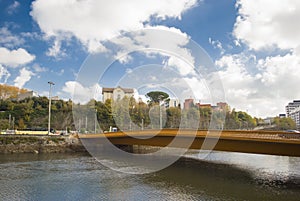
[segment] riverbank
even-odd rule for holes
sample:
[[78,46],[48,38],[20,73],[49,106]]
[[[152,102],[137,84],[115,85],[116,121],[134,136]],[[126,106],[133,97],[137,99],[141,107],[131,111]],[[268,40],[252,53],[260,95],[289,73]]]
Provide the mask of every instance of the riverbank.
[[[13,153],[32,153],[36,154],[43,153],[64,153],[87,152],[80,139],[76,135],[62,136],[42,136],[20,135],[0,135],[0,154]],[[120,149],[127,152],[132,153],[145,154],[154,152],[160,149],[159,147],[148,146],[136,145],[131,146],[127,145],[115,145]]]
[[34,154],[43,153],[63,153],[82,152],[86,152],[86,150],[78,138],[78,137],[70,135],[71,136],[39,136],[17,135],[0,135],[0,153],[36,153]]

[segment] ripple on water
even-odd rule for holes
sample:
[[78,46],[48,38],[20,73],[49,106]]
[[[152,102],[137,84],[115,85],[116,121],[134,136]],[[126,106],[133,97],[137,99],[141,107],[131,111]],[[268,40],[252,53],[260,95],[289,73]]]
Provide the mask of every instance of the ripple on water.
[[[155,173],[143,175],[132,175],[115,172],[103,166],[91,157],[86,156],[68,157],[63,158],[42,160],[25,161],[0,163],[0,176],[1,180],[0,185],[0,200],[10,201],[19,200],[129,200],[243,200],[296,200],[300,197],[299,184],[300,179],[294,174],[285,174],[289,172],[286,168],[280,168],[280,171],[271,171],[267,168],[259,166],[255,169],[241,163],[237,164],[213,164],[219,160],[211,161],[199,161],[183,159],[163,170]],[[288,160],[280,158],[276,162],[289,161],[290,165],[288,165],[291,172],[296,173],[299,165],[298,160],[292,159]],[[232,156],[227,159],[232,160]],[[288,166],[281,164],[282,167]]]

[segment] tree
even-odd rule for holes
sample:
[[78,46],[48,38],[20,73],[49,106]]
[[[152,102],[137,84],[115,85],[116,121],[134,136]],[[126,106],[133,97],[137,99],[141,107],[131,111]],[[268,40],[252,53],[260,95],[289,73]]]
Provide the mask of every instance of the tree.
[[274,122],[276,126],[276,129],[279,130],[285,130],[296,129],[296,124],[293,119],[289,118],[290,117],[286,118],[282,118],[276,117],[275,119],[274,117]]
[[211,108],[199,108],[200,117],[199,124],[199,129],[208,129],[210,124],[212,112]]
[[5,85],[6,84],[2,85],[0,83],[0,98],[2,99],[17,98],[18,94],[21,94],[26,92],[29,91],[25,89],[21,89],[17,87],[13,86]]
[[146,94],[147,99],[148,98],[150,98],[150,102],[151,104],[154,103],[159,103],[159,101],[164,100],[169,98],[169,95],[167,93],[160,91],[153,91]]
[[18,122],[18,127],[19,129],[23,129],[26,128],[25,123],[24,125],[24,120],[21,118]]
[[112,101],[111,99],[107,99],[105,103],[99,102],[96,103],[97,115],[97,119],[99,123],[100,127],[103,131],[108,131],[110,126],[115,126],[115,123],[113,118],[112,109]]
[[9,127],[9,121],[6,119],[0,119],[0,129],[3,130],[10,128]]
[[171,107],[166,110],[167,114],[167,118],[166,127],[169,128],[179,128],[181,120],[181,109],[177,107]]
[[131,123],[131,119],[129,113],[129,99],[126,95],[122,100],[118,100],[113,102],[112,112],[114,120],[118,128],[122,130],[127,130],[131,129],[132,124]]

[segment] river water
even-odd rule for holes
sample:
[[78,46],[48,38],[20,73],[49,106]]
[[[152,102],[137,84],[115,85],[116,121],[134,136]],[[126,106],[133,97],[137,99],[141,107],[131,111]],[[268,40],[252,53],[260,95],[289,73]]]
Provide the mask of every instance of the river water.
[[231,200],[268,200],[277,201],[300,200],[300,158],[221,152],[213,152],[205,160],[195,160],[197,154],[189,153],[187,158],[182,158],[166,169],[154,173],[141,175],[133,175],[116,172],[103,166],[90,156],[82,154],[10,154],[0,155],[0,200],[6,201],[23,200],[52,200],[158,200]]

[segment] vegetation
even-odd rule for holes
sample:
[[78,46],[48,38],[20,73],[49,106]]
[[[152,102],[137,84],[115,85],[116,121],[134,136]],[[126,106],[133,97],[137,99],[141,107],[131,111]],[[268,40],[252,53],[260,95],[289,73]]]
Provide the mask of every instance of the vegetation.
[[153,91],[146,94],[147,99],[148,98],[150,98],[150,102],[151,104],[154,103],[159,103],[161,101],[169,98],[169,95],[167,93],[160,91]]
[[6,85],[1,85],[0,83],[0,99],[4,99],[17,98],[17,96],[20,92],[20,94],[27,92],[27,90],[25,89],[20,89],[17,87]]
[[[94,131],[95,125],[95,111],[97,111],[97,117],[101,130],[109,130],[110,126],[117,127],[122,130],[150,129],[160,128],[160,117],[164,128],[193,128],[206,129],[211,128],[226,129],[252,129],[258,125],[261,120],[250,116],[246,112],[230,110],[229,107],[223,110],[219,109],[203,108],[194,105],[188,109],[182,109],[178,107],[171,107],[166,109],[159,105],[159,100],[169,98],[168,94],[161,92],[151,92],[146,95],[151,99],[150,103],[138,102],[133,98],[124,97],[124,99],[117,101],[108,100],[104,103],[99,101],[92,100],[88,103],[84,105],[73,105],[72,100],[66,101],[60,100],[52,102],[51,111],[51,127],[60,130],[76,130],[74,122],[80,122],[80,131],[85,133],[85,122],[89,122],[87,128],[88,132]],[[12,99],[0,99],[0,130],[8,129],[39,128],[47,128],[48,122],[48,103],[49,101],[47,97],[34,97],[19,101]],[[273,123],[276,125],[276,129],[281,130],[296,129],[295,122],[289,118],[275,118]],[[81,119],[74,119],[73,112],[78,115]],[[214,123],[213,127],[210,127],[212,120]],[[77,106],[82,110],[77,111]]]
[[276,125],[275,129],[278,130],[283,130],[296,129],[296,125],[294,121],[290,118],[281,118],[278,117],[274,118],[274,124]]
[[[9,129],[40,128],[47,128],[48,122],[48,105],[49,101],[47,97],[34,97],[18,101],[9,99],[5,100],[0,100],[0,129]],[[66,127],[70,127],[74,128],[72,116],[72,101],[67,101],[60,100],[56,101],[53,101],[51,108],[52,113],[51,122],[52,127],[58,129],[66,129]],[[9,122],[9,116],[11,117]]]

